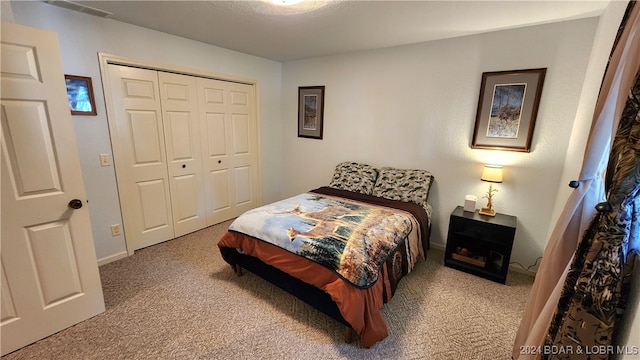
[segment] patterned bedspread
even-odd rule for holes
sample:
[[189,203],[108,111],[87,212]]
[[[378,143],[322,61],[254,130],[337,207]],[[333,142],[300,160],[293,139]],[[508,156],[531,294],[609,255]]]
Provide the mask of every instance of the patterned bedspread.
[[[408,259],[415,259],[422,250],[418,243],[419,227],[414,217],[404,211],[333,196],[309,192],[248,211],[234,221],[229,229],[260,239],[325,266],[359,288],[368,288],[376,282],[383,264],[399,246],[406,246]],[[410,236],[415,240],[407,241]]]

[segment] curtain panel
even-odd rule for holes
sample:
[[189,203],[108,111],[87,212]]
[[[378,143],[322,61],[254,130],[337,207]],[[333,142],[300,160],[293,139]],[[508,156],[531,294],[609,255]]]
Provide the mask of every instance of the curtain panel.
[[608,359],[617,352],[617,347],[610,347],[616,326],[625,310],[631,282],[631,277],[640,242],[640,78],[636,75],[636,82],[623,113],[612,149],[606,179],[607,201],[598,205],[598,213],[578,248],[563,288],[556,312],[550,325],[545,344],[550,351],[543,353],[543,359]]
[[603,174],[609,160],[612,140],[620,122],[630,90],[633,86],[640,66],[640,29],[639,14],[640,6],[634,6],[635,2],[630,2],[609,60],[596,105],[592,124],[579,177],[581,185],[572,192],[557,222],[544,250],[543,259],[537,273],[514,344],[512,359],[523,360],[538,359],[542,358],[542,349],[553,317],[556,312],[571,265],[580,254],[576,254],[580,240],[587,231],[592,234],[595,230],[592,221],[596,213],[595,206],[605,199]]

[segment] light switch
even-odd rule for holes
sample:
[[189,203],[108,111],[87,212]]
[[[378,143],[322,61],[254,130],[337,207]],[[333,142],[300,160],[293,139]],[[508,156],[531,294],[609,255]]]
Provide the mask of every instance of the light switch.
[[101,166],[105,167],[108,166],[112,166],[111,157],[109,154],[100,154],[100,160]]

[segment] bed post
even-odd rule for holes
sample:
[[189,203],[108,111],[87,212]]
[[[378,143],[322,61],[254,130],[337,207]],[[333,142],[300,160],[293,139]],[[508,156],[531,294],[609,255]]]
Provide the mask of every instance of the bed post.
[[242,267],[238,264],[233,265],[234,271],[238,277],[242,276],[243,274]]
[[354,330],[349,326],[345,326],[345,331],[344,338],[346,343],[351,343],[353,340]]

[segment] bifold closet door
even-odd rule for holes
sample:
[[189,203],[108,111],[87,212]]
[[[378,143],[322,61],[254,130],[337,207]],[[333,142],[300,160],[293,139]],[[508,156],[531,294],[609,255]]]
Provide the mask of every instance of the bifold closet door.
[[203,186],[202,169],[200,127],[198,116],[197,90],[195,77],[162,72],[158,72],[165,140],[173,224],[176,237],[207,227],[206,216],[205,192]]
[[203,168],[207,208],[207,224],[212,225],[238,216],[244,212],[257,206],[258,167],[257,124],[254,103],[254,89],[251,85],[201,78],[197,78],[199,111],[202,133]]
[[158,81],[158,73],[154,71],[115,65],[109,65],[109,73],[114,116],[110,121],[113,148],[124,229],[128,246],[135,250],[174,238],[169,181],[165,147],[165,139]]
[[110,91],[113,114],[109,117],[117,179],[127,245],[130,251],[168,240],[232,218],[257,206],[258,157],[257,152],[257,124],[254,102],[254,87],[250,85],[117,65],[108,65]]
[[197,90],[195,77],[109,64],[112,99],[115,111],[116,135],[113,139],[115,160],[127,243],[132,244],[134,250],[168,240],[206,227],[206,207],[202,173],[200,123],[198,116]]

